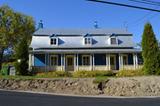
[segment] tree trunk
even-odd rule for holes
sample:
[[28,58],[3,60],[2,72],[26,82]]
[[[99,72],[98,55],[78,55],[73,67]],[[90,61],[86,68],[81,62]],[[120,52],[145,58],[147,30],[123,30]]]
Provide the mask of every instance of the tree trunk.
[[4,50],[3,48],[0,48],[0,71],[2,67],[2,63]]

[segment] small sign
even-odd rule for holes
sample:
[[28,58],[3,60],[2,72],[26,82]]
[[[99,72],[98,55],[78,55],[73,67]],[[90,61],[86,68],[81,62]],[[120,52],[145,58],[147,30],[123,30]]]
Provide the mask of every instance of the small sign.
[[9,69],[9,75],[15,76],[16,74],[15,66],[14,68],[12,65]]

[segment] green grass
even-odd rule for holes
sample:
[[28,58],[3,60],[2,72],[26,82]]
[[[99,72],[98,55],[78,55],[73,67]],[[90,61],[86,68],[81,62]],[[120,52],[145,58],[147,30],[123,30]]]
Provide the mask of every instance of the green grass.
[[98,84],[102,82],[106,82],[109,81],[108,77],[104,76],[98,76],[100,77],[95,77],[95,80],[94,78],[93,83]]
[[[40,76],[19,76],[19,75],[16,75],[16,76],[10,76],[10,75],[2,75],[0,74],[0,79],[17,79],[17,80],[30,80],[30,79],[45,78],[45,77],[40,77]],[[46,78],[47,78],[47,77]]]

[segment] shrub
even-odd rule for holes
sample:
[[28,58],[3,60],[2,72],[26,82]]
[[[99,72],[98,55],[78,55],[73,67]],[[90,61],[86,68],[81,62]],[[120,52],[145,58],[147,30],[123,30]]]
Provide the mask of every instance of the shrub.
[[129,77],[136,76],[140,76],[144,75],[144,71],[143,73],[142,69],[138,69],[140,70],[121,70],[115,75],[118,77]]
[[63,71],[52,71],[54,72],[49,72],[37,73],[36,76],[38,77],[49,78],[62,77],[71,77],[72,76],[71,73]]
[[73,77],[81,77],[79,78],[83,77],[81,78],[90,77],[104,76],[112,76],[115,74],[111,71],[77,71],[73,73]]

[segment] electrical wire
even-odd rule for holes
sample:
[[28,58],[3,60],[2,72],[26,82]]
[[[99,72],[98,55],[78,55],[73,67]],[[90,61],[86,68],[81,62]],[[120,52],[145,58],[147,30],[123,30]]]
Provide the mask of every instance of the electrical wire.
[[89,1],[96,2],[103,3],[107,4],[120,6],[132,8],[144,10],[152,11],[156,12],[160,12],[160,10],[149,8],[137,6],[124,4],[113,2],[104,1],[100,0],[86,0]]

